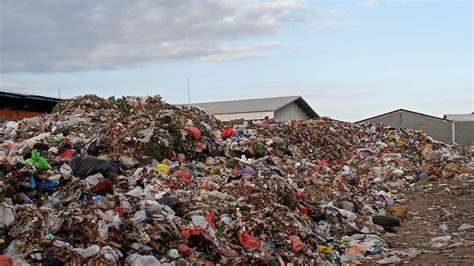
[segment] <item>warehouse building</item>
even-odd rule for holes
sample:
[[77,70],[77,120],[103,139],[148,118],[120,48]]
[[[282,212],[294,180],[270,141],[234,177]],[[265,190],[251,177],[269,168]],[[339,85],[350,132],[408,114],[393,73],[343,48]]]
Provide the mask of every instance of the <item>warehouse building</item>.
[[391,126],[395,128],[409,128],[423,131],[425,133],[434,139],[440,141],[447,143],[452,143],[452,124],[450,120],[445,119],[404,109],[399,109],[394,111],[372,117],[356,122],[357,123],[369,122],[376,123],[381,123],[387,126]]
[[452,121],[453,125],[453,142],[461,144],[474,145],[474,113],[469,114],[444,114],[444,118]]
[[213,115],[217,118],[223,121],[227,121],[236,119],[255,120],[259,120],[267,117],[276,121],[305,120],[319,118],[319,116],[301,96],[290,96],[286,97],[282,97],[266,98],[226,101],[199,103],[190,104],[196,106]]
[[19,120],[25,118],[32,117],[46,113],[51,112],[54,107],[60,100],[60,99],[48,97],[32,95],[26,95],[14,93],[0,91],[0,120]]
[[469,145],[474,145],[474,114],[447,114],[442,118],[403,109],[399,109],[394,111],[361,120],[355,123],[362,123],[366,122],[379,123],[396,128],[408,128],[422,131],[434,139],[440,141],[447,143],[453,143]]

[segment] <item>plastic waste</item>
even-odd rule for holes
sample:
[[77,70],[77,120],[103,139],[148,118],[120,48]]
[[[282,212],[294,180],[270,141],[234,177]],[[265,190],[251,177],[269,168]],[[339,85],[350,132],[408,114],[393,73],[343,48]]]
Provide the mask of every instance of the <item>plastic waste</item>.
[[94,204],[96,204],[100,202],[103,198],[103,196],[97,195],[95,196],[93,196],[92,199]]
[[97,174],[91,175],[86,178],[85,179],[86,185],[89,187],[91,187],[96,185],[105,177],[101,176],[103,175],[99,173]]
[[428,244],[432,246],[433,247],[438,248],[448,244],[447,243],[453,238],[449,235],[445,235],[447,236],[443,236],[432,238]]
[[155,170],[156,172],[166,174],[164,175],[168,175],[170,171],[169,166],[165,164],[158,164],[157,166],[156,164]]
[[474,225],[466,224],[461,224],[463,225],[459,226],[458,231],[462,231],[474,229]]
[[377,261],[378,264],[395,264],[401,262],[401,258],[400,258],[397,256],[389,256],[391,257],[387,257],[383,259]]
[[192,183],[192,179],[191,181],[190,174],[186,171],[178,170],[172,174],[172,176],[179,177],[182,182],[187,185],[191,185]]
[[144,221],[146,218],[146,214],[145,210],[139,210],[141,211],[137,211],[134,215],[132,219],[131,219],[134,224],[137,224]]
[[63,179],[65,180],[69,180],[71,177],[73,172],[71,168],[68,164],[64,163],[60,168],[59,170]]
[[51,167],[47,161],[42,157],[41,156],[37,149],[33,149],[31,153],[31,158],[27,159],[26,162],[27,164],[32,165],[38,168],[38,169],[45,170],[51,169]]
[[13,262],[11,258],[7,256],[4,255],[0,255],[0,265],[5,266],[12,266],[13,264]]
[[92,156],[87,156],[83,157],[76,157],[71,160],[71,165],[70,165],[74,175],[82,178],[99,173],[101,173],[105,177],[115,176],[120,174],[121,170],[119,166],[115,163],[110,161],[102,160]]
[[90,190],[93,194],[105,196],[107,194],[114,194],[113,188],[113,184],[112,183],[109,179],[106,179],[99,182],[95,185],[90,188]]
[[85,249],[81,248],[73,248],[72,251],[75,252],[81,256],[81,257],[86,258],[93,256],[98,253],[99,253],[100,249],[101,248],[97,245],[92,245]]
[[57,188],[59,187],[59,182],[55,181],[48,180],[40,181],[36,179],[33,175],[28,176],[28,180],[30,184],[30,188],[38,190],[43,190],[48,192],[52,192],[53,191]]
[[353,245],[352,245],[346,248],[346,253],[360,253],[364,252],[364,248],[360,245],[357,244]]
[[179,203],[177,199],[173,197],[170,197],[166,196],[157,200],[158,203],[165,205],[169,207],[174,211],[176,211],[178,207]]
[[152,135],[153,137],[154,130],[153,128],[149,128],[147,129],[141,130],[137,132],[137,138],[140,142],[145,143],[146,143],[150,142]]
[[250,250],[256,249],[260,248],[260,241],[255,237],[245,232],[241,232],[243,233],[239,233],[238,236],[240,243],[245,249]]
[[288,237],[291,243],[291,247],[293,252],[297,253],[298,252],[303,252],[305,248],[305,246],[304,244],[298,236],[294,235],[291,235]]
[[382,250],[378,248],[375,248],[371,250],[368,252],[372,255],[376,255],[384,253],[383,252]]
[[145,266],[143,265],[150,266],[159,266],[162,264],[161,263],[156,257],[149,255],[131,254],[124,260],[131,266]]
[[202,133],[197,127],[186,127],[185,130],[191,133],[193,137],[195,140],[199,140],[201,139]]
[[171,259],[176,259],[181,257],[177,249],[169,249],[167,253],[168,257],[173,258]]
[[139,198],[144,197],[145,197],[145,194],[142,188],[140,187],[135,187],[135,188],[127,192],[126,195]]
[[242,175],[245,176],[249,176],[256,175],[257,172],[251,167],[246,167],[244,168],[240,171],[241,176]]
[[71,149],[64,151],[60,156],[60,160],[65,161],[65,160],[69,160],[73,158],[75,153],[75,150]]
[[216,246],[219,246],[219,243],[215,234],[215,232],[204,216],[196,215],[191,218],[194,225],[199,228],[203,231],[207,233],[212,240]]
[[417,180],[415,181],[420,181],[420,180],[425,178],[429,178],[429,175],[427,173],[423,172],[421,172],[421,173],[417,175],[415,179]]
[[214,214],[213,212],[209,212],[207,213],[206,213],[205,217],[208,223],[214,231],[215,229],[216,231],[216,226],[214,220],[215,216],[214,218]]
[[179,244],[178,246],[178,250],[179,254],[180,254],[184,257],[186,257],[191,256],[193,252],[192,251],[187,245],[183,244]]
[[109,246],[105,246],[100,250],[100,254],[107,260],[113,263],[114,264],[119,264],[119,259],[124,255],[117,249],[115,249]]
[[330,260],[333,264],[334,263],[337,261],[341,260],[341,257],[339,252],[337,251],[333,251],[330,256]]
[[322,245],[317,245],[317,251],[321,253],[328,254],[332,254],[333,252],[333,248],[331,247],[326,246]]
[[0,202],[0,225],[7,226],[7,227],[11,225],[14,222],[15,218],[13,206],[11,199],[5,199],[5,201],[4,202]]
[[132,157],[125,155],[121,155],[119,158],[120,163],[128,169],[131,169],[140,165],[140,161]]
[[225,139],[225,138],[229,138],[233,136],[235,133],[235,131],[231,128],[230,128],[223,130],[221,133],[221,137]]

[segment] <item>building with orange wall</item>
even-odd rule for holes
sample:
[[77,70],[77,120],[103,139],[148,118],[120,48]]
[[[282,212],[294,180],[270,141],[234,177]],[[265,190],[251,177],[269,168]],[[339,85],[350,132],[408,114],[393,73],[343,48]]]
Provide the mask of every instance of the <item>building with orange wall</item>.
[[32,117],[46,113],[51,112],[54,107],[60,100],[60,99],[42,96],[17,94],[18,93],[0,92],[0,120],[19,120],[25,118]]

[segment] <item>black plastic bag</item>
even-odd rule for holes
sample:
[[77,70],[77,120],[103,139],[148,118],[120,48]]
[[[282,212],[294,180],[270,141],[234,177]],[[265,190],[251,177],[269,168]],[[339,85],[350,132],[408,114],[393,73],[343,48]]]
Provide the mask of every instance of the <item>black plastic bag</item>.
[[71,160],[71,166],[74,175],[83,178],[97,173],[101,173],[105,177],[120,175],[121,171],[119,165],[111,161],[102,160],[92,156],[86,156],[84,157],[76,157]]

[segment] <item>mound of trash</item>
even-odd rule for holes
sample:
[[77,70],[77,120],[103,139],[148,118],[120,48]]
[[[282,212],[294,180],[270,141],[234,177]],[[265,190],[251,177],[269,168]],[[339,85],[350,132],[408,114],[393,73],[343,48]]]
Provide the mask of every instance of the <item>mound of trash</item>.
[[91,94],[59,103],[52,113],[16,122],[4,122],[0,128],[0,248],[3,252],[0,263],[57,265],[68,264],[105,264],[148,265],[197,263],[202,264],[302,264],[377,261],[392,263],[394,251],[384,243],[383,233],[403,224],[407,211],[404,200],[397,198],[397,192],[411,183],[473,175],[472,152],[468,147],[437,142],[419,131],[386,128],[377,124],[358,125],[328,120],[277,122],[267,120],[255,122],[239,121],[224,123],[194,107],[168,105],[159,96],[102,99]]

